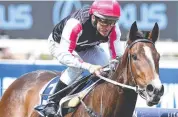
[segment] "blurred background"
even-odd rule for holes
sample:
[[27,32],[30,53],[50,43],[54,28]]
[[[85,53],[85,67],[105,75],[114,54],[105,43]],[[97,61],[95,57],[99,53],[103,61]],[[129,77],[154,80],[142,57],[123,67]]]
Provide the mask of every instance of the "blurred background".
[[[0,89],[0,97],[7,87],[17,78],[23,74],[35,70],[41,69],[58,70],[62,70],[66,67],[60,67],[57,61],[53,59],[48,50],[47,39],[53,28],[56,24],[66,16],[78,9],[81,9],[82,7],[91,5],[92,1],[1,1],[0,4]],[[161,56],[160,65],[160,76],[161,80],[164,84],[165,88],[165,93],[163,98],[160,104],[154,107],[169,108],[178,108],[178,93],[175,91],[178,90],[178,1],[121,1],[122,15],[116,26],[120,26],[122,34],[121,40],[122,46],[125,46],[125,38],[129,28],[134,21],[137,21],[137,24],[140,30],[151,30],[156,22],[158,23],[160,30],[160,37],[157,43],[156,42],[156,47]],[[147,107],[143,100],[139,98],[139,102],[136,107]],[[105,43],[101,46],[108,52]]]

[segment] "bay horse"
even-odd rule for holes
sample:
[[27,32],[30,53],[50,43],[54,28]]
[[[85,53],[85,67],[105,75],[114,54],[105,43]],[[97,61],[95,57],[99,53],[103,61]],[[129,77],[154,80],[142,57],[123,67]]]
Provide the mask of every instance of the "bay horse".
[[[145,36],[143,32],[138,30],[136,22],[134,22],[131,27],[127,38],[127,46],[123,55],[120,60],[120,62],[115,71],[108,79],[110,80],[108,81],[103,77],[99,75],[98,76],[106,81],[96,86],[83,100],[83,104],[79,104],[79,105],[75,111],[64,116],[67,117],[132,117],[133,112],[135,108],[136,103],[138,94],[142,96],[149,107],[159,103],[160,99],[164,92],[164,87],[161,82],[159,78],[159,62],[160,56],[155,47],[155,42],[157,41],[159,34],[159,28],[156,22],[152,30]],[[36,111],[34,111],[34,106],[40,102],[39,93],[43,86],[47,83],[54,77],[58,75],[56,72],[44,70],[33,71],[22,76],[12,83],[4,93],[0,102],[0,117],[40,117]],[[91,109],[90,114],[85,108]]]

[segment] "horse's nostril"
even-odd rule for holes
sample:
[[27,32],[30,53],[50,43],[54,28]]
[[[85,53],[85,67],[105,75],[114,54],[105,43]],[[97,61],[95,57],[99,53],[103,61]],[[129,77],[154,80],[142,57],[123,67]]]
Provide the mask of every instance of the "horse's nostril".
[[149,92],[153,92],[154,88],[150,83],[148,86],[147,84],[146,90]]
[[152,100],[155,102],[159,102],[160,98],[161,97],[155,96],[156,97]]

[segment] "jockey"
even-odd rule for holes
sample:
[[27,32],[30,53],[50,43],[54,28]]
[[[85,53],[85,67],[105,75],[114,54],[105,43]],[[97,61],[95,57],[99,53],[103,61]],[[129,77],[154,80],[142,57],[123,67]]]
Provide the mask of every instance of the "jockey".
[[[64,88],[68,85],[72,83],[77,78],[80,76],[83,70],[88,70],[92,74],[99,74],[102,70],[102,66],[108,65],[109,61],[107,54],[102,49],[98,44],[107,42],[110,50],[111,59],[122,56],[120,41],[121,34],[120,29],[115,27],[115,25],[119,19],[121,12],[119,3],[115,0],[111,1],[106,1],[98,0],[94,1],[90,8],[84,8],[79,10],[68,16],[58,23],[54,28],[48,39],[50,52],[60,63],[68,67],[63,73],[55,88],[53,94]],[[46,114],[48,115],[56,113],[57,109],[54,107],[57,107],[57,103],[65,96],[65,91],[57,95],[50,99],[48,104],[46,105],[45,110],[50,110],[50,113]]]

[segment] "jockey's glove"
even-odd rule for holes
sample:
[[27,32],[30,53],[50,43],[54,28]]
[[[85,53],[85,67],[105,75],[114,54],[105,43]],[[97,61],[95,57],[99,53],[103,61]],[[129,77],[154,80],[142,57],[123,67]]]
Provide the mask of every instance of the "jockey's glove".
[[102,66],[98,65],[91,65],[89,69],[89,72],[93,74],[100,74],[102,71]]
[[102,71],[102,66],[100,65],[94,65],[89,63],[83,62],[82,64],[82,68],[86,69],[92,74],[100,74],[103,70]]

